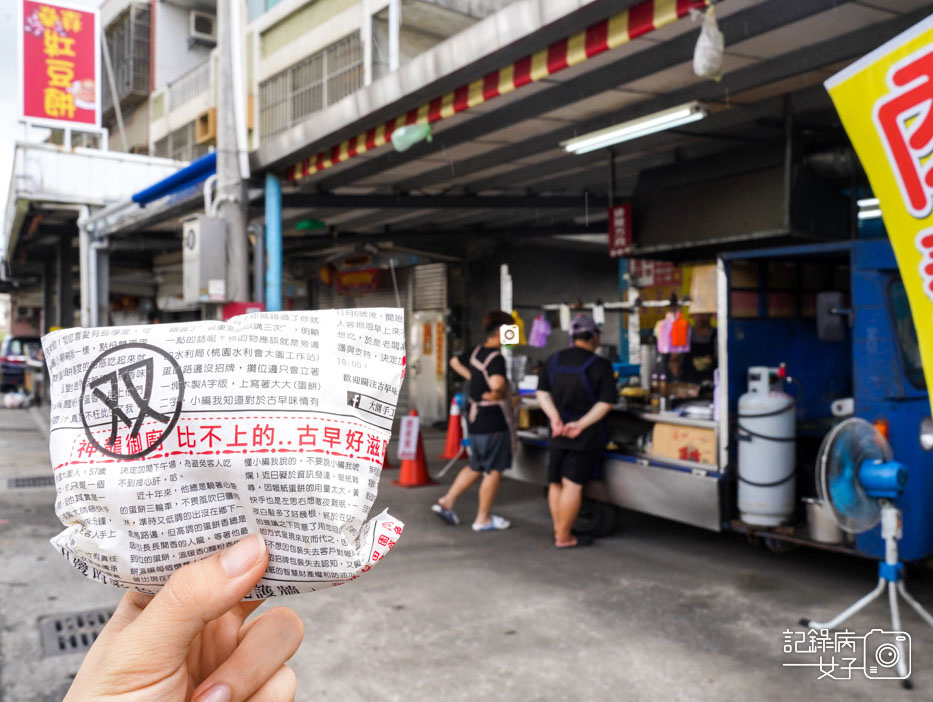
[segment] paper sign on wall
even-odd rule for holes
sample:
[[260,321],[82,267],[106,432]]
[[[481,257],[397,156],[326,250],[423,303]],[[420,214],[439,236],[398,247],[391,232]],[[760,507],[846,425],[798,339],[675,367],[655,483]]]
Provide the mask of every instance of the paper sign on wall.
[[400,435],[398,447],[398,460],[416,460],[420,427],[420,417],[416,416],[406,416],[401,419],[400,426]]

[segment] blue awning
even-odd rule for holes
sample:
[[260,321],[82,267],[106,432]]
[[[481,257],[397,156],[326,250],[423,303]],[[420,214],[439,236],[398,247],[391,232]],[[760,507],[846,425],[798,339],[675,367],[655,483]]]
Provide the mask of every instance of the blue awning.
[[132,195],[130,199],[141,207],[172,193],[204,181],[216,172],[216,152],[212,152],[192,162],[184,168],[143,190]]

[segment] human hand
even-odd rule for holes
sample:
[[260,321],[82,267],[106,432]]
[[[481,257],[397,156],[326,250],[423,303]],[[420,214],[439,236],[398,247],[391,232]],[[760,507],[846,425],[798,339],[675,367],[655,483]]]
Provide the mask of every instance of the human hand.
[[562,420],[558,418],[557,420],[552,419],[550,423],[551,427],[551,436],[556,437],[560,436],[564,433],[565,426]]
[[244,624],[244,620],[263,602],[241,600],[261,578],[267,566],[267,549],[260,534],[252,534],[226,550],[178,569],[154,598],[132,591],[126,592],[117,609],[87,655],[64,702],[282,702],[295,699],[296,683],[294,673],[285,664],[300,646],[304,626],[295,611],[282,607],[274,608]]
[[485,391],[481,396],[481,400],[490,402],[494,402],[502,399],[502,395],[494,391]]
[[585,428],[578,421],[573,421],[565,424],[564,426],[563,435],[572,439],[576,438],[582,433]]

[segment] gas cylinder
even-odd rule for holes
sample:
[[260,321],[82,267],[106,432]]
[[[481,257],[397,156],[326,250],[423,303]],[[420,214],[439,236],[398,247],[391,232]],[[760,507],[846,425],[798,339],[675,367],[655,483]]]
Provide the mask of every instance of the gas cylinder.
[[795,505],[795,450],[796,410],[794,397],[776,389],[781,386],[772,383],[783,376],[783,368],[751,367],[748,372],[748,392],[739,398],[737,435],[738,445],[738,505],[742,521],[752,525],[777,526],[787,521],[793,516]]

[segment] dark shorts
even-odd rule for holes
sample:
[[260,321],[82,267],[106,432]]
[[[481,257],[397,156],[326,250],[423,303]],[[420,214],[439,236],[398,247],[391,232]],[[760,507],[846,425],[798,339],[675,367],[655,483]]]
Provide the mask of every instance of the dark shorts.
[[472,453],[470,460],[470,467],[476,472],[504,471],[512,466],[511,438],[509,432],[495,432],[493,433],[473,434],[469,435],[469,442]]
[[564,477],[575,483],[583,485],[592,479],[596,473],[599,463],[602,459],[602,451],[580,451],[554,447],[549,447],[548,483],[560,483]]

